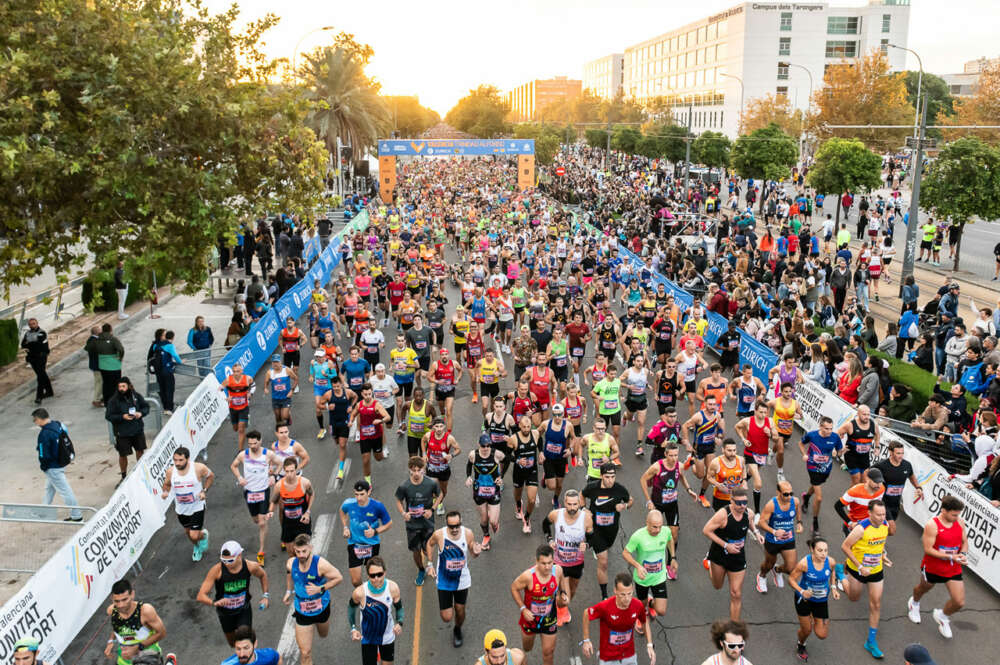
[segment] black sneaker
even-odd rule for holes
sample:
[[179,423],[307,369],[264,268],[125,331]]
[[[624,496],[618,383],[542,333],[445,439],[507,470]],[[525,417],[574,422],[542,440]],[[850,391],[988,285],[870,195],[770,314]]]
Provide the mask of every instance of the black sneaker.
[[805,644],[797,644],[797,656],[799,660],[804,662],[808,660],[808,653]]
[[808,510],[811,498],[811,494],[807,492],[803,492],[801,495],[802,506],[803,510]]
[[461,647],[463,643],[463,638],[461,628],[456,625],[453,630],[453,646],[456,648]]
[[65,522],[71,522],[78,523],[83,521],[82,515],[81,517],[74,518],[72,517],[68,517],[63,520]]

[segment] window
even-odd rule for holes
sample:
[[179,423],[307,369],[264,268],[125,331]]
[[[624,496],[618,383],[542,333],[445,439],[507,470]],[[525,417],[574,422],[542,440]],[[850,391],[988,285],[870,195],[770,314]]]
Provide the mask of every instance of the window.
[[707,38],[709,41],[717,39],[718,35],[718,23],[714,23],[708,27],[707,32]]
[[778,86],[776,89],[776,96],[781,97],[787,98],[788,94],[788,86]]
[[833,16],[828,17],[827,34],[858,34],[858,17],[840,17]]
[[785,63],[778,63],[777,78],[780,80],[788,80],[789,76],[789,65]]
[[715,51],[715,47],[709,47],[704,49],[703,60],[706,64],[710,64],[714,61]]
[[888,48],[889,40],[887,39],[881,39],[880,42],[880,49],[881,53],[886,54],[888,53]]
[[830,58],[853,58],[857,56],[857,41],[827,41],[825,49],[825,57]]
[[882,22],[881,33],[890,33],[891,18],[891,14],[882,14]]
[[783,12],[780,14],[780,18],[779,27],[780,31],[792,31],[792,12]]
[[790,49],[791,37],[781,37],[779,39],[779,43],[778,56],[785,56],[790,55]]

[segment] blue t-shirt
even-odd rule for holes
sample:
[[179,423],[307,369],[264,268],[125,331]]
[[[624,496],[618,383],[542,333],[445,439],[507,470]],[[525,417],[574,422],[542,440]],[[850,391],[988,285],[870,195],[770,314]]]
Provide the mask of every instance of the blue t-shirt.
[[365,544],[374,545],[380,542],[379,533],[370,538],[365,537],[364,531],[368,528],[376,529],[380,526],[390,523],[391,519],[383,503],[370,498],[366,506],[360,506],[355,498],[348,498],[340,505],[340,510],[347,515],[350,534],[348,544]]
[[818,473],[829,473],[832,467],[832,454],[834,450],[841,450],[843,446],[840,436],[833,432],[827,437],[821,436],[818,430],[806,432],[801,441],[807,445],[807,470]]
[[348,359],[342,363],[342,369],[347,381],[347,387],[356,392],[359,392],[361,387],[365,382],[365,374],[371,371],[371,365],[367,360],[361,359],[355,361]]
[[[268,648],[259,648],[254,650],[254,659],[249,662],[248,665],[277,665],[280,657],[276,650]],[[222,662],[221,665],[240,665],[239,658],[234,654]]]

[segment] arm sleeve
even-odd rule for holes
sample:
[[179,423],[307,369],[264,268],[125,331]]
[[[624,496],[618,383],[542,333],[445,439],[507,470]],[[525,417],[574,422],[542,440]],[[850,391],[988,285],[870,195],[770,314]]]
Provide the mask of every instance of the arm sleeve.
[[837,513],[843,520],[846,523],[851,521],[849,516],[847,512],[847,507],[845,503],[843,497],[842,499],[834,503],[834,508]]
[[356,625],[357,609],[359,606],[352,597],[349,599],[347,616],[348,622],[348,626],[352,629],[356,629]]
[[396,601],[393,604],[395,614],[394,617],[396,623],[402,625],[405,619],[405,614],[402,602],[402,600]]

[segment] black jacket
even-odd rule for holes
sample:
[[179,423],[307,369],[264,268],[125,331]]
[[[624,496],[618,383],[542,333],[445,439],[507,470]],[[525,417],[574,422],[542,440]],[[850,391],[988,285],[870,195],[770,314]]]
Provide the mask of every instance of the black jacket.
[[[144,432],[144,418],[149,415],[150,408],[148,402],[134,389],[123,395],[117,392],[109,399],[106,405],[106,419],[113,424],[116,436],[134,436]],[[129,413],[130,408],[134,408],[143,418],[132,420],[126,420],[123,416]]]

